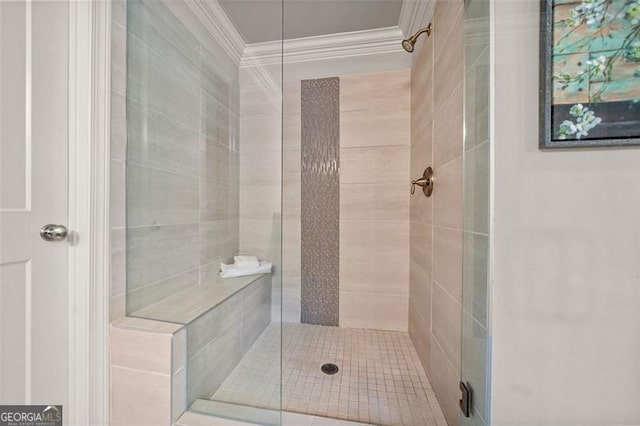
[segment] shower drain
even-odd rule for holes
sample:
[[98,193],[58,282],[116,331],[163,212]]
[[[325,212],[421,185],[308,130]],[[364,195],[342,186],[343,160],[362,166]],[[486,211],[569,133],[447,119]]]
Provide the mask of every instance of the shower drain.
[[332,375],[336,374],[339,370],[338,366],[334,364],[330,363],[328,363],[323,365],[322,364],[321,371],[324,373],[328,375]]

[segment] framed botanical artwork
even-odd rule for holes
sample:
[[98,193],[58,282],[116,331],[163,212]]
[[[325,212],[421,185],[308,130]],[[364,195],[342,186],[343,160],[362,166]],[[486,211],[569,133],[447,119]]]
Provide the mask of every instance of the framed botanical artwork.
[[640,145],[640,0],[541,0],[541,63],[540,148],[556,148]]

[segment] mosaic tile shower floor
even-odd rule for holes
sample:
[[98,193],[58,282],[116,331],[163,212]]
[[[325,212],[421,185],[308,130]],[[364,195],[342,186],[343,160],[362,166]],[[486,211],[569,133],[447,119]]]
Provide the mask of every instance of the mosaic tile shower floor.
[[[418,426],[447,425],[433,391],[407,333],[369,330],[345,329],[331,327],[285,323],[282,328],[283,364],[282,374],[283,386],[282,410],[379,425],[411,425]],[[280,409],[280,325],[274,323],[269,326],[211,399],[265,408]],[[341,371],[331,376],[321,372],[320,367],[329,362],[337,364]]]

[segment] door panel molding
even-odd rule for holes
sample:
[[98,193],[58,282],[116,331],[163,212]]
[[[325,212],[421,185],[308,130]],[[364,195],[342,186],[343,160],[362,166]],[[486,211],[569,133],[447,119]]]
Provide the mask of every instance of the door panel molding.
[[69,224],[71,243],[69,258],[69,404],[67,419],[69,424],[109,424],[108,379],[108,307],[109,285],[109,171],[110,47],[111,2],[97,1],[78,2],[69,1],[69,41],[70,45],[69,82],[70,121],[69,126]]

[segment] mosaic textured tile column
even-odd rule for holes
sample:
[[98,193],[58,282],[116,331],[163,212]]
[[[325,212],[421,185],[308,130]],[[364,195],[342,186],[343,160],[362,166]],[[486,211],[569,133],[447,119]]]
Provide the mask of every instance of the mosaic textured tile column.
[[301,277],[301,323],[332,326],[338,326],[339,318],[339,78],[326,78],[314,80],[302,80],[301,85]]

